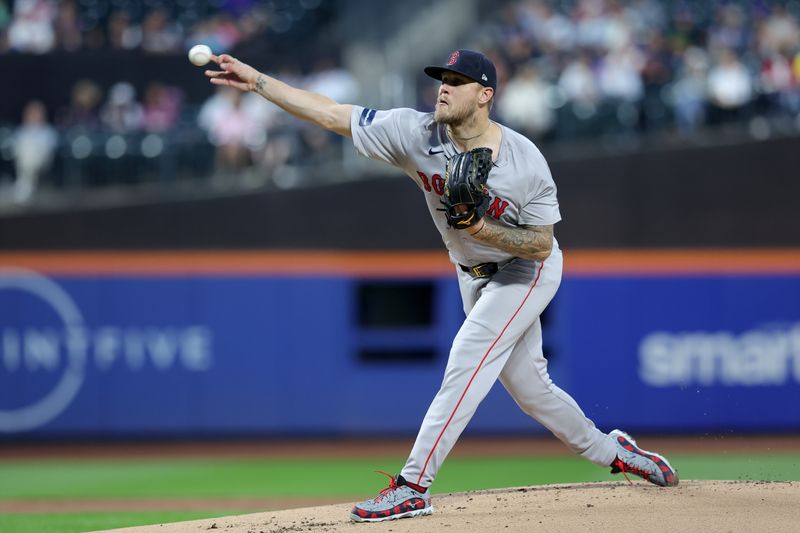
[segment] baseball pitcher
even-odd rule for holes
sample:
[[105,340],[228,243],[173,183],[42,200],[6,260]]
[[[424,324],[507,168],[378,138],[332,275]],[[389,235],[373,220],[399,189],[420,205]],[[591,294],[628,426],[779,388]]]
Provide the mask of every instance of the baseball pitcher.
[[466,318],[452,344],[442,385],[429,407],[405,466],[377,496],[355,505],[351,513],[352,520],[370,522],[432,514],[429,489],[448,454],[495,381],[499,379],[523,411],[545,426],[569,448],[597,465],[611,468],[613,473],[632,473],[660,486],[678,485],[678,474],[663,456],[640,449],[631,437],[618,429],[606,434],[597,429],[571,397],[551,381],[542,349],[540,315],[558,290],[562,273],[562,256],[552,228],[561,219],[555,185],[544,157],[531,140],[489,119],[496,89],[496,66],[483,53],[457,49],[442,66],[425,67],[425,74],[441,81],[433,114],[409,109],[378,110],[338,103],[324,96],[292,87],[227,55],[211,56],[221,70],[206,70],[211,83],[255,92],[297,117],[352,139],[356,150],[365,157],[382,160],[403,170],[419,187],[450,256],[458,279]]

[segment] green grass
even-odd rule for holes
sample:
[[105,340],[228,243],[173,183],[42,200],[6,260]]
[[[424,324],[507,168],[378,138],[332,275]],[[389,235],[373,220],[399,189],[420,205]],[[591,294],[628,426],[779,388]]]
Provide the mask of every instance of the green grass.
[[231,511],[219,512],[196,512],[130,512],[108,513],[90,513],[8,514],[0,515],[0,532],[7,533],[66,533],[99,530],[138,525],[144,525],[157,524],[235,514]]
[[[394,474],[402,465],[401,457],[362,459],[182,459],[53,460],[30,460],[0,461],[0,500],[160,499],[292,497],[335,497],[347,501],[367,497],[386,485],[386,479],[371,471],[380,469]],[[551,457],[452,457],[443,467],[434,486],[434,494],[479,489],[557,483],[587,482],[620,479],[578,457],[555,456]],[[675,455],[669,457],[684,479],[800,480],[800,455]],[[168,513],[112,513],[8,514],[0,515],[0,532],[43,532],[62,533],[218,516],[232,512],[187,512]]]
[[[385,485],[385,479],[372,470],[398,471],[403,462],[396,458],[347,459],[261,459],[179,460],[50,460],[0,461],[0,500],[29,499],[214,498],[341,496],[345,498],[361,496]],[[556,456],[552,457],[452,458],[443,466],[434,487],[436,493],[524,485],[610,480],[618,478],[578,457]],[[684,479],[735,479],[800,480],[800,455],[753,456],[749,455],[672,455],[671,460]]]

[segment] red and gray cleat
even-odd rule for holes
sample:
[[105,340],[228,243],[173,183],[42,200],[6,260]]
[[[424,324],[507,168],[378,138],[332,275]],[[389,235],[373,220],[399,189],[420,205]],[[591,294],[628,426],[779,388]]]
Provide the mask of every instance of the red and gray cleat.
[[633,438],[620,430],[613,430],[609,435],[613,438],[617,446],[617,456],[610,466],[612,474],[623,472],[627,480],[627,473],[632,473],[652,483],[663,487],[676,486],[679,482],[678,474],[664,457],[658,454],[640,449]]
[[379,493],[376,497],[357,504],[351,511],[351,520],[358,522],[377,522],[402,518],[407,518],[432,514],[433,509],[428,491],[416,485],[409,484],[400,476],[394,477],[384,472],[380,472],[390,477],[390,486]]

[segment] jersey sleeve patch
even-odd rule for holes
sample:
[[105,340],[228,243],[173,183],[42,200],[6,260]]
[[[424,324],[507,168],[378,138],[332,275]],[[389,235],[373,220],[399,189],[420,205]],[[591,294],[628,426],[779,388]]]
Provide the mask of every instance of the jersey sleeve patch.
[[360,116],[359,121],[359,126],[363,127],[371,125],[373,121],[376,114],[376,109],[364,108]]

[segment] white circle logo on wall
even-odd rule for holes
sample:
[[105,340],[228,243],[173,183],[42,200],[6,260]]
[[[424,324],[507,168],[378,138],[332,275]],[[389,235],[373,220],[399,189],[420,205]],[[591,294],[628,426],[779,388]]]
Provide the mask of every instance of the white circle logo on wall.
[[[12,409],[0,409],[0,432],[15,432],[29,430],[42,426],[63,412],[77,395],[84,381],[86,361],[86,351],[81,349],[68,350],[68,356],[64,371],[53,388],[42,397],[25,406]],[[75,302],[64,290],[51,280],[27,269],[11,268],[0,268],[0,290],[18,290],[29,294],[41,300],[52,308],[63,323],[67,338],[81,339],[85,337],[84,320]]]

